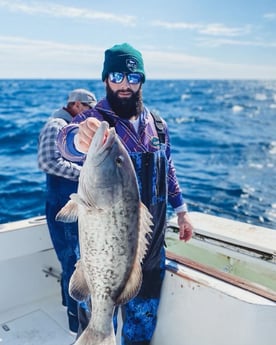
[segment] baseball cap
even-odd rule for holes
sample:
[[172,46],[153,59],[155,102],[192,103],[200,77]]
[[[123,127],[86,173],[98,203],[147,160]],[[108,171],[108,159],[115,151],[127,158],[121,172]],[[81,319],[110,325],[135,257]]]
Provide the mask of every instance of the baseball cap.
[[67,102],[69,103],[78,101],[82,103],[84,103],[90,106],[90,107],[94,107],[97,102],[96,96],[91,92],[85,89],[75,89],[69,93]]

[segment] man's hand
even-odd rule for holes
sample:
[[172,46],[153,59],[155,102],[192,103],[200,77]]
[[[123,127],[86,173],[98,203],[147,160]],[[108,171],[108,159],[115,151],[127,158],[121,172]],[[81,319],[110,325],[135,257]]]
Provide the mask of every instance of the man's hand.
[[177,212],[179,231],[179,239],[184,241],[186,242],[190,240],[192,236],[193,232],[193,228],[192,224],[190,220],[187,212],[179,212],[178,214]]
[[94,136],[96,131],[99,127],[101,122],[97,119],[92,117],[88,117],[87,119],[79,124],[79,129],[75,142],[76,149],[80,151],[80,152],[87,153],[93,137]]

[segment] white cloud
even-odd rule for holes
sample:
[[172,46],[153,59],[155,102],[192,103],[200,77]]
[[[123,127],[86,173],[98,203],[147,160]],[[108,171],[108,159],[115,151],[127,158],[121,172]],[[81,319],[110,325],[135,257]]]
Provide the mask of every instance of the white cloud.
[[151,50],[142,51],[145,61],[146,71],[149,78],[174,79],[276,79],[276,66],[271,66],[266,64],[262,65],[250,64],[244,64],[224,63],[218,60],[214,59],[190,55],[174,52],[169,53],[163,51]]
[[[147,69],[150,71],[150,78],[163,79],[276,79],[276,67],[269,65],[244,64],[224,63],[220,61],[212,59],[204,58],[182,54],[165,53],[160,51],[161,52],[145,52],[144,57],[145,55]],[[158,61],[158,65],[156,65],[156,61]]]
[[168,29],[188,30],[192,30],[197,32],[201,34],[213,36],[222,36],[231,37],[243,35],[248,34],[251,30],[250,26],[248,25],[241,27],[228,27],[223,24],[219,23],[201,24],[196,23],[176,22],[153,21],[151,25],[162,27]]
[[199,30],[202,26],[202,25],[194,23],[178,22],[168,22],[156,20],[152,22],[152,25],[155,26],[162,27],[166,29],[176,29],[193,30]]
[[124,15],[119,16],[115,14],[104,12],[93,11],[89,9],[76,7],[65,6],[56,4],[49,2],[39,2],[33,1],[29,2],[17,1],[12,1],[0,0],[0,6],[14,12],[22,12],[29,15],[41,14],[53,17],[78,18],[82,19],[97,20],[101,20],[115,22],[125,25],[134,26],[136,23],[136,19],[134,16]]
[[34,51],[36,55],[43,54],[60,56],[61,54],[68,55],[79,52],[83,54],[97,53],[102,52],[102,48],[96,48],[89,45],[80,44],[78,45],[66,44],[57,42],[41,40],[28,39],[28,38],[12,36],[0,36],[0,43],[1,51],[6,53],[11,52],[24,52],[29,53],[30,57]]
[[248,40],[228,39],[224,38],[224,39],[220,38],[216,39],[206,39],[200,38],[202,39],[198,39],[198,41],[199,45],[208,47],[212,47],[227,46],[225,45],[232,46],[256,47],[271,48],[275,48],[276,46],[276,41],[274,42],[268,42],[257,40]]
[[[23,37],[5,36],[0,36],[0,47],[1,51],[0,60],[0,78],[75,78],[79,79],[83,78],[90,79],[95,78],[100,80],[105,47],[86,45],[81,44],[77,45],[65,44],[58,42],[28,39]],[[209,58],[185,54],[178,51],[165,52],[152,47],[143,48],[143,53],[147,77],[149,79],[219,79],[276,79],[276,67],[267,65],[234,64],[224,63],[218,60]]]
[[244,35],[250,33],[250,26],[248,25],[241,27],[226,27],[225,25],[218,23],[212,23],[214,24],[209,24],[199,29],[199,32],[202,34],[214,36],[224,36],[231,37]]
[[21,37],[7,36],[0,36],[0,48],[1,52],[0,59],[0,78],[91,78],[94,73],[94,77],[98,77],[102,67],[103,51],[105,50],[101,47],[96,47],[89,45],[80,44],[78,45],[66,44],[50,41],[34,40]]
[[265,16],[262,16],[266,19],[271,20],[276,20],[276,13],[274,12],[272,13],[267,13],[263,15]]

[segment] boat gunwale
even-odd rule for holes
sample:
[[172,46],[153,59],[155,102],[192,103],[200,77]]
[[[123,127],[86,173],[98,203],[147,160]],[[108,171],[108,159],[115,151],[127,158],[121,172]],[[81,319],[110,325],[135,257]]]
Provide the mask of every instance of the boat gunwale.
[[[226,272],[223,272],[217,269],[212,267],[192,260],[183,256],[175,254],[168,250],[166,250],[166,258],[175,262],[182,265],[207,275],[225,282],[262,297],[267,299],[273,302],[276,302],[276,292],[272,290],[258,284],[253,283],[248,280],[238,277]],[[176,269],[171,266],[167,266],[166,269],[176,274],[182,275],[183,274]]]
[[[248,250],[264,253],[271,255],[275,258],[276,256],[276,230],[246,223],[234,220],[198,212],[188,212],[194,226],[196,235],[212,239],[218,242],[225,243],[231,243],[231,245],[239,246]],[[170,228],[178,229],[177,217],[173,217],[168,222],[167,227]],[[204,223],[204,229],[202,226]]]

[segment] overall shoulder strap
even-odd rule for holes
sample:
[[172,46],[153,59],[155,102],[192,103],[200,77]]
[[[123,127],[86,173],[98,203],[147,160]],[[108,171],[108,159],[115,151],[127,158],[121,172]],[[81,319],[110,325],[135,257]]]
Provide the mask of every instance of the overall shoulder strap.
[[99,109],[96,110],[103,116],[104,121],[108,122],[110,127],[115,127],[115,121],[110,117],[103,111]]
[[160,143],[165,144],[165,138],[164,125],[160,116],[157,114],[153,112],[151,112],[151,114],[154,120],[155,125],[160,142]]

